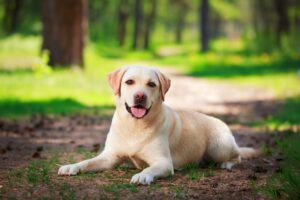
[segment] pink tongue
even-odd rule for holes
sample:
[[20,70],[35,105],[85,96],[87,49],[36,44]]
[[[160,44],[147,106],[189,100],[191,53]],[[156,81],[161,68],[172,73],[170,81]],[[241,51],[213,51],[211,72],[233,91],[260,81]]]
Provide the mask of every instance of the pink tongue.
[[141,108],[131,107],[131,113],[132,113],[134,117],[138,118],[142,118],[146,113],[146,109],[145,108]]

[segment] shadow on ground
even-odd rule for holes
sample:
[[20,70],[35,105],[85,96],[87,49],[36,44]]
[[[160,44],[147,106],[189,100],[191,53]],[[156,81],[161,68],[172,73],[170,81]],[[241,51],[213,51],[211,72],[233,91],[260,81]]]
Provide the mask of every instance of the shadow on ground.
[[114,105],[94,106],[87,106],[82,103],[70,98],[64,99],[55,98],[55,99],[46,100],[28,101],[23,101],[16,99],[0,99],[0,118],[11,117],[30,116],[40,114],[44,115],[48,114],[53,115],[51,114],[68,115],[73,114],[78,112],[82,113],[91,114],[104,114],[114,109]]

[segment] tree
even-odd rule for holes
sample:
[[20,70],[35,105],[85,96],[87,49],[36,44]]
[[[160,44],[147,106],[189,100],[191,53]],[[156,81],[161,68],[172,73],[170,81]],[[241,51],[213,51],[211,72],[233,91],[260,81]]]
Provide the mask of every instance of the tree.
[[3,19],[4,31],[8,34],[14,33],[16,30],[19,23],[20,17],[20,12],[23,5],[23,0],[5,0],[4,3],[4,15]]
[[153,30],[156,15],[156,11],[157,1],[155,0],[151,0],[150,11],[148,15],[146,16],[145,17],[145,22],[144,39],[144,49],[148,49],[149,47],[151,32],[152,28]]
[[201,51],[204,52],[208,51],[209,49],[209,10],[210,12],[209,5],[209,0],[202,0],[202,1],[200,5],[200,15],[199,13],[200,21],[199,19],[200,23],[201,41]]
[[142,23],[143,12],[142,14],[142,1],[140,0],[135,0],[134,23],[134,29],[133,42],[133,46],[132,44],[133,49],[137,49],[138,47],[138,41],[140,37],[141,33]]
[[44,0],[42,6],[43,35],[43,40],[42,49],[48,49],[50,54],[50,59],[49,64],[52,66],[84,66],[83,57],[83,53],[85,42],[86,33],[87,25],[87,0]]
[[127,29],[127,23],[129,16],[129,4],[128,0],[120,0],[118,11],[118,33],[119,45],[122,46],[124,45],[126,37]]
[[274,2],[277,14],[277,19],[278,17],[277,24],[277,34],[276,39],[277,37],[277,41],[280,45],[280,42],[281,36],[289,31],[289,23],[290,25],[288,14],[288,4],[286,0],[273,0],[276,2]]
[[186,20],[186,16],[188,13],[190,5],[189,6],[189,1],[185,0],[170,0],[170,6],[174,8],[173,9],[176,14],[176,15],[173,16],[175,21],[175,42],[179,44],[180,43],[182,42],[182,34],[185,27]]

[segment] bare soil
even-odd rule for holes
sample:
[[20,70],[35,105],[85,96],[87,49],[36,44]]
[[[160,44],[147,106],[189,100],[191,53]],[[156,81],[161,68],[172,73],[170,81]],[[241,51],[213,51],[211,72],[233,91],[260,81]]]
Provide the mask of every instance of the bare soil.
[[[77,161],[95,155],[103,146],[110,124],[111,116],[91,115],[74,115],[72,116],[34,116],[30,118],[14,120],[0,119],[0,199],[7,199],[11,198],[22,199],[151,199],[267,199],[259,190],[265,183],[269,176],[279,170],[280,155],[274,157],[265,155],[255,159],[243,160],[241,164],[237,165],[231,170],[222,170],[216,167],[206,166],[198,169],[203,175],[197,174],[197,170],[190,170],[176,171],[173,177],[158,180],[151,186],[132,186],[128,184],[132,175],[138,171],[126,165],[122,167],[102,173],[81,175],[73,177],[57,177],[58,164],[65,164],[72,161]],[[280,102],[276,101],[272,93],[258,88],[225,84],[218,82],[182,76],[171,71],[166,71],[172,79],[172,86],[166,97],[166,103],[177,109],[193,110],[210,114],[221,118],[228,123],[239,145],[255,147],[267,146],[272,148],[275,144],[272,134],[263,129],[255,128],[247,125],[255,121],[266,118],[269,114],[274,112],[280,106]],[[39,176],[30,172],[32,163],[52,160],[55,154],[59,160],[50,167],[48,174],[41,174],[48,180],[31,181],[32,176]]]

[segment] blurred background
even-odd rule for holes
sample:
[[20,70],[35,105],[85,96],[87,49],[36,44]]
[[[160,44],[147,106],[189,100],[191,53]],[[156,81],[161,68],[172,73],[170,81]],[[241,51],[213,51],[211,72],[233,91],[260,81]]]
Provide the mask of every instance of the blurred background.
[[113,106],[111,94],[106,82],[108,72],[125,64],[138,64],[172,68],[183,74],[190,76],[227,81],[237,84],[257,85],[272,90],[280,98],[291,98],[298,102],[299,89],[300,59],[300,2],[296,0],[244,0],[160,0],[69,0],[61,1],[55,0],[0,0],[0,11],[1,34],[0,43],[0,100],[1,116],[31,115],[37,113],[61,113],[77,111],[90,106]]
[[[56,177],[57,163],[70,163],[94,156],[104,142],[114,108],[114,99],[113,94],[107,83],[107,74],[113,70],[124,65],[157,66],[172,79],[171,89],[166,97],[166,102],[176,108],[200,111],[219,117],[229,124],[239,145],[261,147],[266,154],[254,161],[247,161],[231,172],[209,169],[207,173],[191,168],[172,179],[173,186],[168,186],[168,180],[159,182],[168,188],[169,194],[156,185],[150,194],[161,198],[170,199],[198,194],[216,196],[219,200],[226,194],[235,199],[243,199],[252,195],[254,199],[261,199],[260,188],[272,199],[281,197],[299,199],[300,177],[299,167],[300,159],[299,131],[300,127],[300,0],[0,0],[0,197],[40,197],[44,195],[46,199],[66,198],[72,199],[95,196],[103,188],[102,194],[108,197],[119,197],[114,192],[129,191],[137,192],[142,196],[148,194],[144,189],[128,184],[130,176],[120,176],[127,168],[122,168],[111,173],[120,179],[117,185],[111,179],[111,174],[83,175],[76,179]],[[201,193],[204,185],[201,181],[204,176],[209,176],[208,189]],[[34,187],[36,183],[42,184],[42,195],[38,187]],[[85,180],[85,187],[75,180]],[[241,181],[235,185],[236,177]],[[63,151],[70,151],[66,157]],[[186,184],[182,185],[182,176]],[[270,176],[272,181],[268,182]]]
[[295,0],[247,0],[243,1],[237,0],[121,0],[67,0],[63,1],[53,0],[0,0],[0,7],[0,76],[1,80],[0,91],[0,99],[1,117],[27,115],[38,113],[61,113],[77,111],[90,106],[113,106],[111,94],[106,82],[108,71],[126,64],[152,65],[173,68],[183,74],[191,76],[228,81],[237,84],[257,85],[272,90],[279,98],[291,98],[298,102],[299,89],[300,31],[300,2]]

